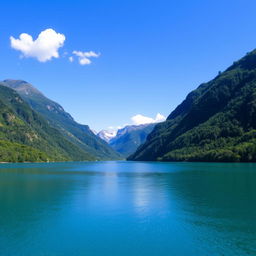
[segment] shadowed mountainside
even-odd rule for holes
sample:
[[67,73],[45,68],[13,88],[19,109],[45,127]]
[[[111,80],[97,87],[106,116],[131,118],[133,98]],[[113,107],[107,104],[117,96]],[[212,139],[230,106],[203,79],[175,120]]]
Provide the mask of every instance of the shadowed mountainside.
[[253,50],[240,60],[236,62],[224,72],[219,74],[216,78],[207,83],[202,84],[195,90],[190,93],[186,98],[169,116],[165,122],[158,124],[148,137],[146,142],[132,155],[127,159],[132,160],[139,160],[152,161],[156,160],[165,161],[218,161],[222,162],[229,161],[256,161],[256,50]]
[[116,136],[109,141],[109,145],[113,148],[118,152],[124,156],[127,157],[136,151],[139,146],[145,142],[148,135],[153,129],[155,125],[156,124],[144,124],[142,125],[130,125],[118,130]]

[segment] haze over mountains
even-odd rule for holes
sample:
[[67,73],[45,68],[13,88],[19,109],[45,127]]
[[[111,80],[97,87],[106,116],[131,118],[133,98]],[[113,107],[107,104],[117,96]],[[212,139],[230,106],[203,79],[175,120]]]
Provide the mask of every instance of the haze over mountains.
[[195,90],[190,93],[186,98],[169,116],[165,122],[158,124],[148,137],[146,141],[128,160],[157,161],[218,161],[222,162],[229,161],[256,161],[256,49],[238,61],[234,62],[232,66],[209,82],[202,84]]

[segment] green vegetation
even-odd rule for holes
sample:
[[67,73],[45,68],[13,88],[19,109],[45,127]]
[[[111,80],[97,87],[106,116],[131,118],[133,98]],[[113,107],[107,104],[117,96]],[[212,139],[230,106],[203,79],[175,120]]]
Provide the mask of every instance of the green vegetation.
[[57,103],[51,100],[46,97],[40,92],[30,84],[24,81],[18,80],[5,80],[2,85],[9,87],[17,91],[24,101],[28,103],[31,108],[42,116],[46,121],[47,119],[48,124],[56,129],[70,142],[78,148],[84,154],[92,155],[94,159],[103,160],[119,159],[120,155],[114,150],[104,141],[94,134],[87,125],[82,125],[74,121],[74,120],[70,114],[64,111],[64,109]]
[[83,160],[94,160],[95,158],[67,140],[63,136],[59,131],[51,127],[41,116],[31,109],[27,103],[12,89],[0,85],[0,132],[1,150],[0,161],[20,161],[60,161]]
[[144,144],[138,149],[136,153],[129,157],[130,160],[149,160],[172,161],[196,161],[243,162],[256,161],[256,51],[253,51],[240,60],[236,62],[224,72],[219,74],[216,78],[209,82],[201,85],[195,91],[191,92],[183,102],[171,113],[166,122],[157,125]]
[[2,140],[0,140],[0,158],[1,162],[42,162],[53,161],[54,159],[42,152],[32,147],[20,144]]

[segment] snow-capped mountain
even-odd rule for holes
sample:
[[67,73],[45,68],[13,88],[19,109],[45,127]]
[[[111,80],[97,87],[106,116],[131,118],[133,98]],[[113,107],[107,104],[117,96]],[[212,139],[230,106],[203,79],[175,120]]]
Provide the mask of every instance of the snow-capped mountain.
[[164,116],[158,113],[155,118],[152,118],[138,114],[132,117],[131,120],[133,124],[131,125],[127,124],[122,126],[116,127],[109,127],[108,129],[102,130],[97,134],[100,138],[106,141],[112,148],[123,156],[127,157],[135,152],[139,146],[143,144],[146,140],[147,136],[151,133],[154,128],[156,124],[166,120]]
[[126,157],[127,157],[136,151],[139,146],[145,142],[148,135],[152,131],[155,126],[154,122],[153,124],[132,125],[125,126],[124,128],[118,130],[116,136],[111,139],[110,138],[109,145],[114,149],[121,154]]
[[117,132],[116,130],[102,130],[96,135],[98,136],[102,139],[109,143],[110,140],[116,136]]
[[128,125],[124,127],[117,130],[112,129],[100,131],[97,135],[102,139],[106,141],[111,147],[121,154],[126,157],[135,152],[138,147],[143,143],[144,143],[148,135],[153,129],[155,125],[155,123],[151,124],[133,125]]

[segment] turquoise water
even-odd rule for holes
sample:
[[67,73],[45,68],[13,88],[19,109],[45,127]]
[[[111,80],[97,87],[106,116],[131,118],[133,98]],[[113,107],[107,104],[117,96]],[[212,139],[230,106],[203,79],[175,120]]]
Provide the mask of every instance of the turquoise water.
[[145,256],[238,256],[256,255],[256,164],[231,164],[185,163],[98,162],[96,163],[59,163],[37,164],[1,164],[0,169],[0,255],[49,256]]

